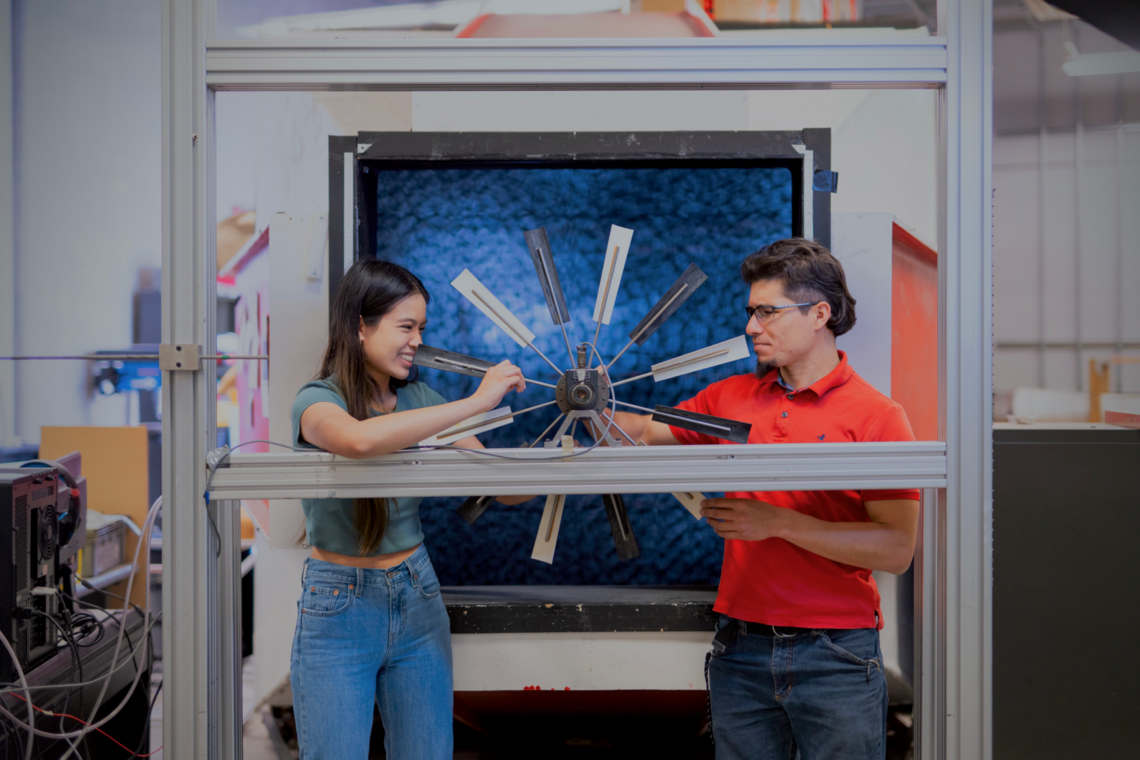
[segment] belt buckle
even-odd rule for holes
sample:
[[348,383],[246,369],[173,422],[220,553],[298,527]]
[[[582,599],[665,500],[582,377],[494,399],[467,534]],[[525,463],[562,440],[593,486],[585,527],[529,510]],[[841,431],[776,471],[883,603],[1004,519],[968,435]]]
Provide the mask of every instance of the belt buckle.
[[774,637],[783,639],[795,637],[798,633],[798,631],[793,633],[785,634],[780,633],[777,626],[771,626]]

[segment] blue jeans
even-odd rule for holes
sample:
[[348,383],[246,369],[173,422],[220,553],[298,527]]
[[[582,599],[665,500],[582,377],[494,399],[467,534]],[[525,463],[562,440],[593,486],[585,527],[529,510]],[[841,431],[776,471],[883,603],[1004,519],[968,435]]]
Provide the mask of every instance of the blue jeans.
[[817,630],[783,638],[747,631],[748,624],[722,616],[716,638],[727,646],[718,654],[715,644],[708,663],[711,716],[717,760],[883,760],[886,750],[887,691],[877,629]]
[[367,760],[374,701],[378,705],[385,731],[385,750],[391,760],[451,760],[453,753],[452,715],[453,683],[449,618],[440,594],[440,584],[423,545],[406,562],[387,570],[354,568],[312,559],[306,561],[291,660],[291,681],[296,725],[302,760]]

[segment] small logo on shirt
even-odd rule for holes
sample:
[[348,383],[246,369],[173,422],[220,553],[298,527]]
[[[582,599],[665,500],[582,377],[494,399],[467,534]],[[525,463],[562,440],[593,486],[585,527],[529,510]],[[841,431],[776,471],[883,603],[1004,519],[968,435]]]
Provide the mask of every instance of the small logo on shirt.
[[821,434],[818,438],[819,440],[823,441],[825,437],[825,434]]

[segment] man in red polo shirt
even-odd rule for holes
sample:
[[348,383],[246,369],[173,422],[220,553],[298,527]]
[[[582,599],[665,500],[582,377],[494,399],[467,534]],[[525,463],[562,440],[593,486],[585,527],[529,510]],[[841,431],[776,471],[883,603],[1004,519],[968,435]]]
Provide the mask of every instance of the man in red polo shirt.
[[[879,595],[871,570],[904,573],[911,563],[917,530],[919,493],[914,490],[737,492],[703,502],[702,514],[725,543],[721,581],[715,608],[721,618],[708,665],[712,725],[718,760],[744,758],[822,760],[871,760],[885,757],[887,696],[878,631],[883,626]],[[835,341],[855,324],[855,300],[848,291],[842,266],[821,244],[802,239],[780,240],[747,257],[740,270],[750,290],[746,333],[752,338],[758,363],[755,374],[735,376],[714,384],[678,406],[682,409],[752,423],[749,443],[825,443],[914,440],[903,408],[877,391],[851,369]],[[631,435],[651,445],[728,443],[722,440],[652,421],[649,417],[618,412],[615,421]]]

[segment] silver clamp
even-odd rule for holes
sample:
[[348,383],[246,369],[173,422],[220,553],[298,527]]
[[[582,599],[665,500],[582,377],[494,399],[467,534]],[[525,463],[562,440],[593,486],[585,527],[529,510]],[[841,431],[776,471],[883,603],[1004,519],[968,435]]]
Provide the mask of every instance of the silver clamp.
[[159,368],[163,371],[195,371],[200,368],[201,354],[201,347],[196,344],[164,344],[159,345]]

